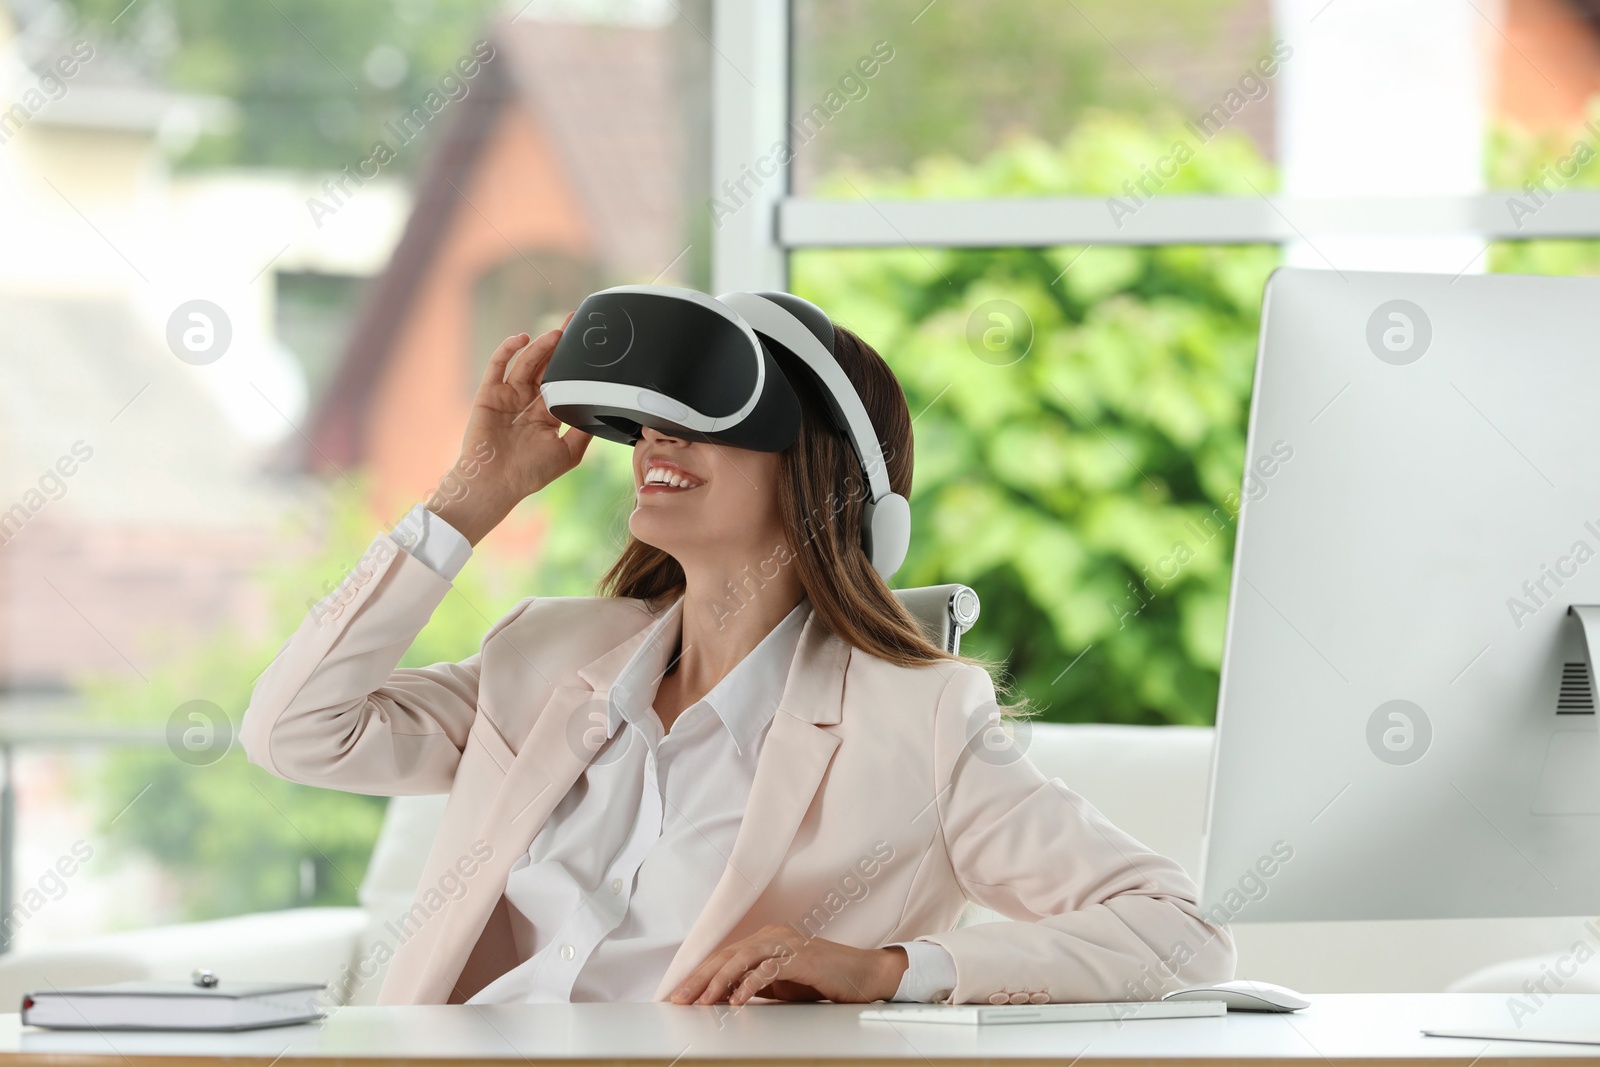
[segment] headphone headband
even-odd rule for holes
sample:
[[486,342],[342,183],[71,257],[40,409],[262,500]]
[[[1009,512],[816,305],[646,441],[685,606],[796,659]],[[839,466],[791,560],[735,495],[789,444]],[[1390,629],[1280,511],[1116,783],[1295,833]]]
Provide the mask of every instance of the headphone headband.
[[759,293],[736,292],[721,295],[717,299],[732,309],[759,334],[772,339],[801,361],[821,383],[831,416],[850,441],[867,477],[872,503],[891,493],[885,463],[877,436],[862,402],[831,350],[826,349],[812,331],[781,305]]
[[[716,298],[732,309],[759,334],[769,338],[800,360],[820,383],[832,417],[848,438],[863,470],[869,493],[863,513],[863,544],[875,568],[886,579],[898,569],[909,545],[910,518],[908,501],[891,491],[885,459],[875,430],[859,396],[835,356],[787,304],[801,299],[785,293],[783,303],[764,293],[731,292]],[[813,309],[832,335],[831,319],[806,301],[803,307]]]

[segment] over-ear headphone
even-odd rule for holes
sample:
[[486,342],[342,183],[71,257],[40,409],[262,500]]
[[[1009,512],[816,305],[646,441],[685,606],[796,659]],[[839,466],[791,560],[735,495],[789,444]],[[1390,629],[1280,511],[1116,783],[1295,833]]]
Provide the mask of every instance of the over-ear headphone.
[[808,367],[819,383],[833,421],[846,435],[864,471],[868,494],[863,511],[862,544],[875,570],[887,580],[903,563],[910,541],[910,512],[908,500],[890,489],[885,459],[876,432],[860,398],[835,356],[835,332],[830,319],[819,307],[792,294],[767,292],[734,293],[720,295],[719,300],[739,313],[761,337],[781,346]]

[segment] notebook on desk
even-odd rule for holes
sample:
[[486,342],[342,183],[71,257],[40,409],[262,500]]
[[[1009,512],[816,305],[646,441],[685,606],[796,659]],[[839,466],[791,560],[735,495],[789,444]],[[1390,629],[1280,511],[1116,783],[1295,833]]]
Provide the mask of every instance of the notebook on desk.
[[25,994],[21,1007],[21,1024],[56,1029],[199,1031],[255,1029],[314,1021],[324,1016],[316,1000],[325,983],[228,982],[207,987],[179,981],[132,981]]
[[1155,1001],[1148,1002],[1069,1003],[1002,1005],[891,1005],[863,1010],[859,1016],[862,1021],[936,1023],[979,1025],[1060,1022],[1087,1022],[1208,1017],[1223,1016],[1227,1006],[1219,1001]]

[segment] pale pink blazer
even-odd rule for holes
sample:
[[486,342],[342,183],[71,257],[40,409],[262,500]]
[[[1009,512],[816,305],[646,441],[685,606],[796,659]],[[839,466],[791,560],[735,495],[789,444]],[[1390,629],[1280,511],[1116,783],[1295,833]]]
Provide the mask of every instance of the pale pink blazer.
[[[661,1000],[709,953],[768,924],[788,924],[805,934],[867,949],[923,936],[946,947],[956,964],[955,1002],[1142,999],[1181,985],[1232,978],[1236,951],[1227,930],[1201,920],[1194,883],[1177,864],[1137,843],[1057,780],[1047,780],[1026,758],[1010,759],[969,741],[993,711],[994,689],[983,669],[953,662],[903,668],[855,649],[825,630],[814,613],[806,624],[759,763],[729,864],[656,991]],[[608,689],[654,619],[640,599],[592,597],[528,598],[491,627],[476,654],[461,662],[398,670],[395,665],[452,585],[380,533],[349,579],[310,613],[259,680],[241,725],[241,745],[252,762],[289,781],[375,795],[450,794],[409,918],[387,935],[392,955],[380,1003],[460,1003],[517,963],[503,891],[511,867],[580,774],[599,739]],[[1013,920],[954,929],[968,899]]]

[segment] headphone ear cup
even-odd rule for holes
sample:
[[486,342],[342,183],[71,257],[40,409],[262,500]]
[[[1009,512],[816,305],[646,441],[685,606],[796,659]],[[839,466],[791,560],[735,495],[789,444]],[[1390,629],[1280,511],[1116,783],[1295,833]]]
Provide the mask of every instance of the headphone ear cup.
[[898,570],[908,550],[911,530],[911,516],[908,500],[892,492],[874,503],[870,502],[865,506],[863,518],[865,547],[875,570],[886,581]]

